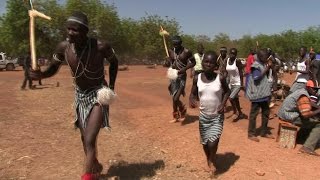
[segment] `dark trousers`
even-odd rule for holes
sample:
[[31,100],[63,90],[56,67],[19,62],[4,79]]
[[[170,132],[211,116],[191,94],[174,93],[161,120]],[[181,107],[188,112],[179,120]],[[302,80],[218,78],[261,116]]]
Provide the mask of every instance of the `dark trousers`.
[[251,108],[249,120],[248,135],[249,136],[256,136],[256,121],[259,111],[261,107],[262,124],[261,125],[261,134],[262,136],[267,134],[268,133],[268,125],[270,110],[269,105],[269,101],[264,101],[262,102],[252,102],[251,104]]
[[21,87],[23,90],[26,86],[27,82],[29,82],[29,88],[32,88],[32,80],[29,75],[29,70],[25,70],[24,76],[24,80],[22,86]]

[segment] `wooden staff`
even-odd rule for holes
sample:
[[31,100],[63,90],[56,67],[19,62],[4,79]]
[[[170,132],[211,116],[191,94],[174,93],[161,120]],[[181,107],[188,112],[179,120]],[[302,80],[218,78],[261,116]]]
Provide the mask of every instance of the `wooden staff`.
[[[37,11],[37,10],[32,9],[28,11],[30,19],[29,27],[30,45],[31,52],[32,68],[33,70],[37,70],[39,69],[36,57],[36,53],[35,38],[35,18],[38,17],[43,18],[49,20],[51,20],[51,17],[47,16],[42,13]],[[31,6],[32,7],[32,3]]]
[[169,35],[169,33],[163,29],[163,28],[160,24],[160,34],[163,38],[164,45],[167,57],[169,57],[169,54],[166,42],[165,35]]

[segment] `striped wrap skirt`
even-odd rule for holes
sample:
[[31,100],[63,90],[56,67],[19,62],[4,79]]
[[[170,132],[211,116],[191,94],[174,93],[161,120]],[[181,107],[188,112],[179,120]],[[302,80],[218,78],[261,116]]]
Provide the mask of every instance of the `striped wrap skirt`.
[[217,114],[213,116],[209,117],[206,116],[200,113],[199,118],[199,122],[200,138],[201,144],[205,145],[209,142],[207,141],[213,142],[220,138],[223,129],[224,115],[222,114]]
[[168,88],[170,95],[174,97],[180,88],[184,88],[182,90],[182,95],[185,96],[185,92],[186,80],[186,74],[181,76],[180,75],[177,79],[173,80],[170,80],[170,83]]
[[[75,100],[74,104],[75,112],[75,127],[80,129],[79,125],[80,126],[84,129],[86,128],[88,119],[94,105],[99,104],[97,101],[97,91],[104,86],[99,86],[97,87],[91,88],[87,90],[83,91],[77,87],[75,89]],[[102,122],[102,127],[100,128],[105,128],[109,129],[110,128],[109,123],[109,106],[107,105],[100,105],[102,108],[103,117]]]
[[230,99],[234,99],[240,97],[238,95],[240,91],[241,87],[240,85],[230,85],[230,88],[231,92],[229,97]]

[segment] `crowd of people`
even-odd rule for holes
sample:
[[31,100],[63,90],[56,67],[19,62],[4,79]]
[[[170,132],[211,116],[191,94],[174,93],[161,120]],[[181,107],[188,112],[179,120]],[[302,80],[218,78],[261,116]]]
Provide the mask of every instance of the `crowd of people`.
[[[206,50],[201,43],[198,47],[198,52],[194,54],[182,45],[182,40],[180,36],[174,36],[171,38],[173,46],[168,52],[167,64],[177,71],[177,78],[171,79],[168,89],[172,98],[173,122],[184,120],[187,114],[187,107],[180,99],[181,95],[186,96],[185,88],[187,79],[187,70],[191,69],[191,76],[193,80],[191,91],[189,97],[189,105],[192,109],[198,106],[200,110],[199,121],[200,140],[207,159],[208,171],[214,173],[216,169],[215,158],[223,128],[225,107],[229,99],[233,112],[233,122],[247,118],[241,109],[241,103],[239,99],[239,92],[244,89],[246,97],[251,101],[248,128],[248,139],[259,143],[256,127],[256,121],[260,108],[262,117],[262,130],[259,135],[264,138],[274,138],[268,129],[270,110],[270,103],[273,95],[277,89],[277,78],[278,67],[275,53],[269,48],[261,48],[250,51],[245,68],[237,56],[237,48],[231,48],[228,53],[227,47],[221,47],[219,55],[214,50]],[[66,26],[68,38],[57,45],[56,49],[53,55],[53,61],[45,71],[30,71],[29,58],[25,66],[26,81],[29,80],[29,87],[32,87],[31,81],[51,77],[57,73],[63,61],[69,65],[74,82],[75,90],[75,125],[80,131],[85,160],[85,171],[81,178],[85,180],[96,180],[103,167],[99,162],[96,156],[97,152],[96,141],[101,127],[110,128],[109,121],[109,105],[101,94],[110,94],[109,90],[114,91],[118,67],[118,61],[113,49],[108,43],[87,36],[89,29],[87,16],[80,12],[75,12],[67,20]],[[305,47],[300,47],[300,57],[296,72],[296,77],[291,89],[291,94],[287,96],[280,108],[278,116],[285,121],[312,129],[310,134],[300,151],[313,155],[319,155],[314,151],[320,138],[320,113],[318,85],[320,74],[318,62],[315,61],[314,50],[310,51],[309,58]],[[105,79],[104,58],[110,62],[109,71],[109,84]],[[22,90],[27,83],[23,83]]]
[[[274,104],[277,90],[278,76],[282,62],[270,48],[256,48],[256,50],[251,50],[244,68],[241,61],[237,57],[237,48],[232,48],[228,51],[227,47],[221,47],[219,56],[216,52],[209,50],[205,51],[204,45],[199,44],[197,50],[198,52],[191,56],[190,51],[182,46],[182,41],[180,37],[174,36],[172,40],[174,48],[170,52],[173,54],[168,57],[168,61],[172,68],[177,69],[179,74],[177,80],[170,80],[169,90],[174,83],[180,87],[179,91],[184,93],[186,74],[186,69],[190,68],[191,75],[193,82],[189,99],[189,106],[192,108],[199,106],[200,111],[199,120],[200,137],[207,160],[208,170],[213,173],[216,169],[215,162],[215,157],[217,150],[220,137],[222,133],[224,118],[224,108],[229,98],[233,112],[233,122],[248,118],[241,110],[239,95],[240,90],[244,90],[246,98],[250,100],[251,104],[248,127],[248,139],[256,142],[260,141],[258,136],[263,138],[276,139],[269,130],[268,125],[270,113],[270,109]],[[307,129],[311,130],[305,142],[299,151],[307,154],[319,156],[315,151],[317,145],[320,140],[320,107],[318,101],[320,94],[318,85],[320,73],[319,69],[320,65],[319,61],[315,60],[315,53],[312,48],[308,55],[306,47],[302,46],[299,50],[299,59],[295,70],[296,76],[290,90],[289,94],[284,100],[277,114],[280,119]],[[185,118],[185,109],[182,111],[176,108],[174,103],[173,110],[174,123],[182,120],[179,117]],[[260,110],[261,108],[261,130],[258,135],[256,129],[256,120]],[[177,96],[170,91],[174,102],[178,102]],[[189,55],[185,55],[186,50]]]

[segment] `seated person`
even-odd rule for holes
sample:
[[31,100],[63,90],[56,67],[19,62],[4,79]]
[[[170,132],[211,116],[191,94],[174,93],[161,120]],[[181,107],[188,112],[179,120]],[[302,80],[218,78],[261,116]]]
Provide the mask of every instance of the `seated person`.
[[320,106],[318,106],[310,99],[310,95],[315,95],[316,89],[312,80],[308,80],[306,87],[295,91],[286,97],[281,106],[278,113],[279,118],[283,120],[304,128],[311,129],[311,131],[308,137],[303,145],[299,151],[305,153],[313,155],[320,156],[314,151],[320,139]]

